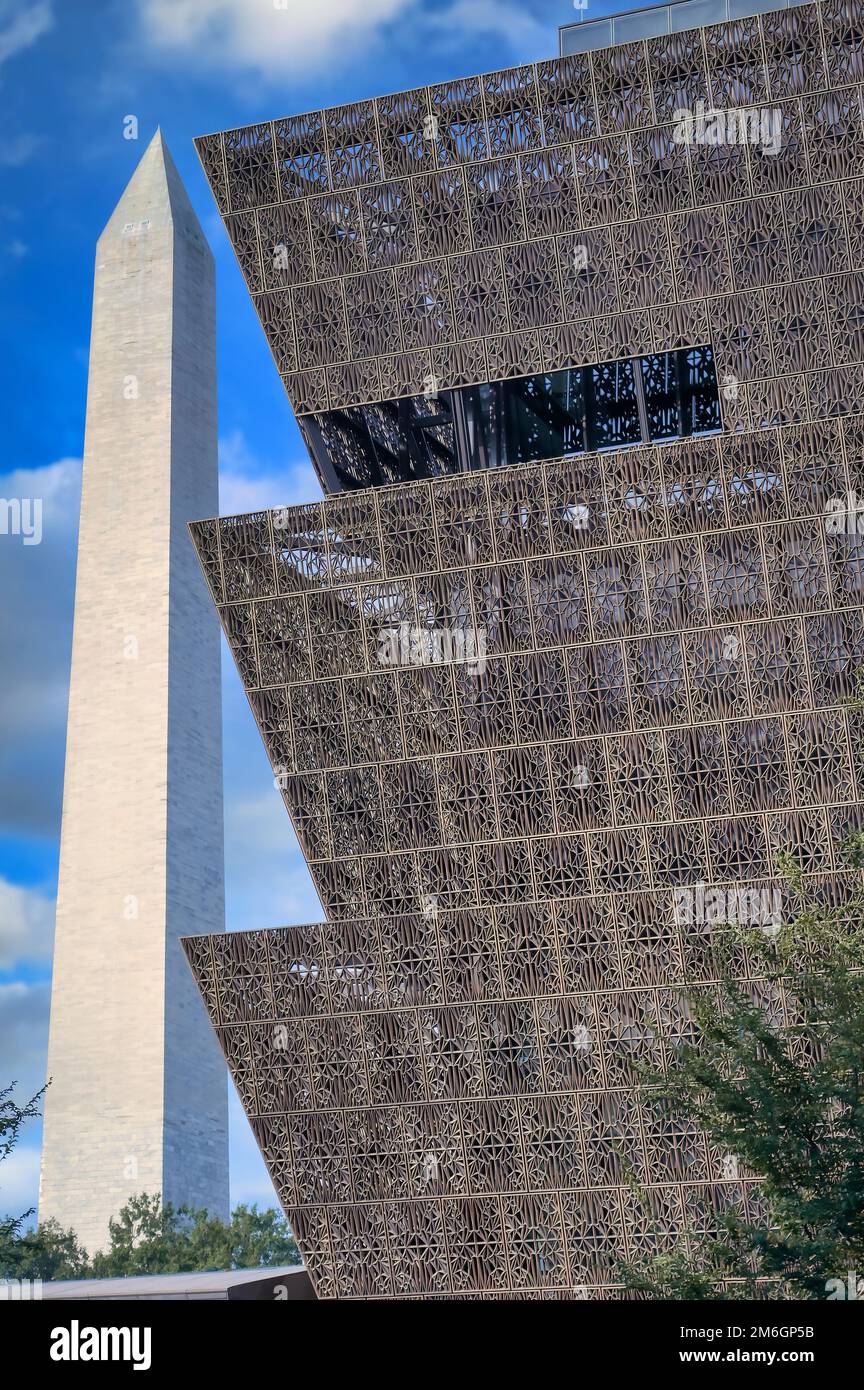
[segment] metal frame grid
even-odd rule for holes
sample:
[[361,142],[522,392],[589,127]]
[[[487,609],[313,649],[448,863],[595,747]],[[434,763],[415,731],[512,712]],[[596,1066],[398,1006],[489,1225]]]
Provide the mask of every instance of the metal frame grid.
[[[802,372],[817,372],[826,397],[862,391],[861,342],[853,311],[860,308],[864,207],[862,99],[864,20],[859,0],[828,0],[793,9],[199,138],[196,145],[291,401],[299,414],[421,393],[432,379],[442,389],[713,341],[719,373],[749,384],[735,428],[750,428],[779,411],[802,412]],[[673,113],[700,100],[723,109],[766,105],[782,114],[783,145],[777,156],[744,144],[713,146],[675,143]],[[803,318],[809,330],[800,338],[792,327]]]
[[[759,1205],[750,1176],[647,1094],[637,1067],[668,1064],[692,1026],[677,988],[685,977],[712,986],[723,925],[681,921],[676,896],[696,884],[786,892],[772,876],[778,850],[792,853],[816,890],[835,902],[846,890],[834,845],[861,821],[860,716],[851,701],[864,660],[864,534],[825,526],[834,499],[864,498],[864,188],[860,168],[861,6],[824,3],[686,35],[638,46],[585,58],[590,87],[569,108],[585,141],[627,147],[624,225],[584,229],[608,271],[590,284],[566,332],[592,346],[586,360],[671,348],[687,335],[690,310],[734,387],[723,435],[347,493],[311,505],[196,523],[191,530],[226,633],[328,919],[321,925],[188,939],[186,950],[263,1154],[321,1297],[617,1297],[616,1255],[636,1256],[714,1228],[726,1207]],[[362,108],[369,144],[360,142],[358,108],[261,127],[263,145],[238,132],[202,142],[202,156],[252,211],[226,217],[254,228],[253,289],[291,308],[293,291],[254,288],[262,210],[276,205],[276,174],[262,174],[260,149],[293,140],[297,168],[322,180],[320,199],[360,200],[399,150],[403,177],[459,183],[445,155],[381,133],[458,90],[463,115],[477,92],[479,134],[463,136],[476,156],[518,137],[516,167],[552,125],[542,102],[536,122],[514,118],[513,103],[567,63],[405,95]],[[656,162],[629,162],[661,100],[693,102],[707,79],[724,100],[769,99],[787,109],[789,142],[772,167],[749,149],[687,152],[685,178],[661,194]],[[362,370],[385,396],[384,356],[315,365],[314,330],[302,328],[310,366],[288,383],[300,410],[348,402],[345,371]],[[421,648],[395,667],[381,665],[381,630],[483,632],[484,664],[429,663]],[[459,288],[450,322],[470,343],[434,345],[416,356],[441,367],[484,344],[466,380],[499,379],[515,368],[480,331],[472,298]],[[471,247],[478,225],[455,193],[443,256],[493,258],[511,315],[517,249]],[[538,323],[519,337],[520,371],[560,364],[560,334],[541,295]],[[324,279],[353,317],[363,308],[367,269]],[[787,1020],[791,1002],[769,992],[743,948],[736,965],[753,996]],[[282,209],[309,231],[311,202],[286,184]],[[690,206],[697,170],[716,207]],[[500,123],[491,120],[490,91],[510,92]],[[573,206],[585,209],[586,161]]]
[[[730,1201],[753,1201],[733,1165],[638,1095],[634,1065],[668,1060],[689,1019],[673,988],[685,977],[711,979],[717,928],[675,922],[675,889],[699,882],[783,889],[770,878],[777,850],[792,850],[804,870],[837,891],[832,845],[860,817],[859,718],[848,706],[864,656],[864,545],[859,537],[825,535],[824,503],[855,488],[864,464],[864,417],[801,426],[344,495],[311,506],[197,524],[192,530],[238,666],[329,920],[325,925],[190,941],[189,956],[263,1152],[321,1296],[614,1292],[613,1254],[672,1239]],[[430,620],[484,627],[490,647],[482,678],[455,664],[382,670],[377,658],[382,623]],[[625,1166],[649,1186],[650,1218],[622,1180]],[[573,527],[574,505],[587,503],[589,527]]]

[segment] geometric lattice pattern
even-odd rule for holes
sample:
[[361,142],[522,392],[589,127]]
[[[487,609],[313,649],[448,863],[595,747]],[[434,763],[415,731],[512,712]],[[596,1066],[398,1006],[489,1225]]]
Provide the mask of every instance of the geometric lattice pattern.
[[[686,978],[712,988],[724,925],[681,917],[682,889],[784,891],[774,874],[783,849],[830,902],[845,892],[834,846],[861,819],[860,716],[850,702],[864,664],[864,537],[826,526],[826,507],[851,493],[864,498],[864,213],[861,6],[828,2],[207,138],[198,146],[298,411],[421,392],[428,362],[450,386],[704,342],[741,388],[723,401],[724,434],[336,494],[312,505],[199,522],[191,529],[211,591],[327,917],[325,924],[188,939],[186,949],[242,1100],[320,1297],[615,1297],[617,1262],[715,1228],[724,1209],[759,1204],[749,1174],[646,1092],[641,1065],[667,1066],[692,1026],[677,986]],[[703,96],[728,105],[767,100],[783,109],[788,136],[773,159],[753,147],[674,147],[663,132],[673,110]],[[420,348],[404,331],[401,285],[422,286],[429,264],[440,266],[449,304]],[[422,641],[403,643],[397,665],[382,661],[388,633],[483,633],[483,662],[430,661]],[[587,239],[597,273],[564,287],[560,249],[571,235]],[[787,1019],[791,1002],[766,987],[743,948],[735,966],[755,999]],[[550,272],[527,306],[514,289],[537,255]],[[263,250],[278,234],[291,251],[276,283]],[[487,293],[477,298],[457,273],[473,262]],[[391,317],[384,328],[359,313],[367,301]],[[394,334],[418,360],[391,356]]]
[[[864,79],[864,17],[860,0],[829,1],[526,66],[200,138],[196,145],[294,409],[300,414],[420,394],[431,377],[443,389],[712,341],[719,378],[731,373],[743,384],[733,428],[758,428],[768,420],[805,418],[808,388],[816,408],[830,415],[838,401],[860,398],[864,385],[861,270],[864,241],[864,138],[860,85]],[[673,139],[675,111],[702,101],[725,109],[770,105],[783,123],[779,154],[753,145],[680,145]]]
[[[633,1064],[667,1060],[689,1022],[673,987],[684,974],[711,979],[712,929],[675,922],[675,890],[685,884],[748,883],[770,890],[776,852],[788,848],[813,876],[836,874],[831,845],[858,814],[854,717],[845,705],[864,662],[864,546],[824,531],[824,499],[845,494],[864,465],[864,419],[847,419],[542,466],[351,493],[312,506],[198,524],[193,530],[227,633],[329,920],[325,925],[193,940],[189,954],[239,1089],[320,1295],[611,1288],[614,1256],[709,1220],[745,1192],[729,1159],[639,1099]],[[382,670],[377,658],[382,621],[484,627],[489,651],[482,677],[458,665]],[[646,1184],[657,1209],[648,1217],[621,1178],[624,1164]],[[570,526],[575,498],[588,506],[589,528]]]

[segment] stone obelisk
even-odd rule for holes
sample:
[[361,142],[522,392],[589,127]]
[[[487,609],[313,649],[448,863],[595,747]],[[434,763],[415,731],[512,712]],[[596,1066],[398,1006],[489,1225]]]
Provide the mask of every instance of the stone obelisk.
[[224,898],[219,635],[186,524],[218,512],[214,264],[209,248],[166,145],[157,131],[97,243],[57,907],[39,1216],[73,1228],[90,1252],[107,1244],[109,1220],[133,1194],[147,1192],[228,1215],[227,1075],[177,937],[224,927]]

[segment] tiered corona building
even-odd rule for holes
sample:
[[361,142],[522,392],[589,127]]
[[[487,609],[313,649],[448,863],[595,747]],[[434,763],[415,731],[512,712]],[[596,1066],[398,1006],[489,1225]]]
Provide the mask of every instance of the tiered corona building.
[[[715,979],[718,941],[734,916],[699,911],[718,884],[727,900],[775,904],[777,854],[788,851],[826,894],[842,883],[838,844],[859,815],[854,694],[864,658],[864,554],[854,496],[864,494],[864,9],[850,0],[826,0],[203,137],[197,147],[327,497],[311,505],[201,522],[192,528],[206,576],[325,910],[326,923],[187,940],[187,951],[236,1084],[320,1297],[613,1297],[620,1263],[715,1228],[726,1207],[758,1202],[747,1173],[646,1090],[645,1069],[667,1066],[693,1029],[681,984]],[[736,965],[754,996],[783,1018],[787,1001],[767,993],[745,948]]]

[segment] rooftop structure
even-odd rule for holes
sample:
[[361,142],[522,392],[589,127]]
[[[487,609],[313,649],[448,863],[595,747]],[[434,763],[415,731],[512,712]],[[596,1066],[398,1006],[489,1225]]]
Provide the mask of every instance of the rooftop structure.
[[92,1279],[46,1281],[26,1289],[0,1285],[0,1299],[11,1296],[14,1302],[20,1295],[50,1301],[98,1302],[115,1301],[313,1301],[314,1295],[307,1273],[301,1266],[294,1265],[265,1269],[193,1272]]
[[580,12],[577,22],[559,26],[559,43],[561,56],[628,43],[640,40],[702,28],[716,24],[792,8],[805,0],[675,0],[671,3],[630,9],[598,18],[589,17],[589,5],[586,0],[575,0],[574,8]]

